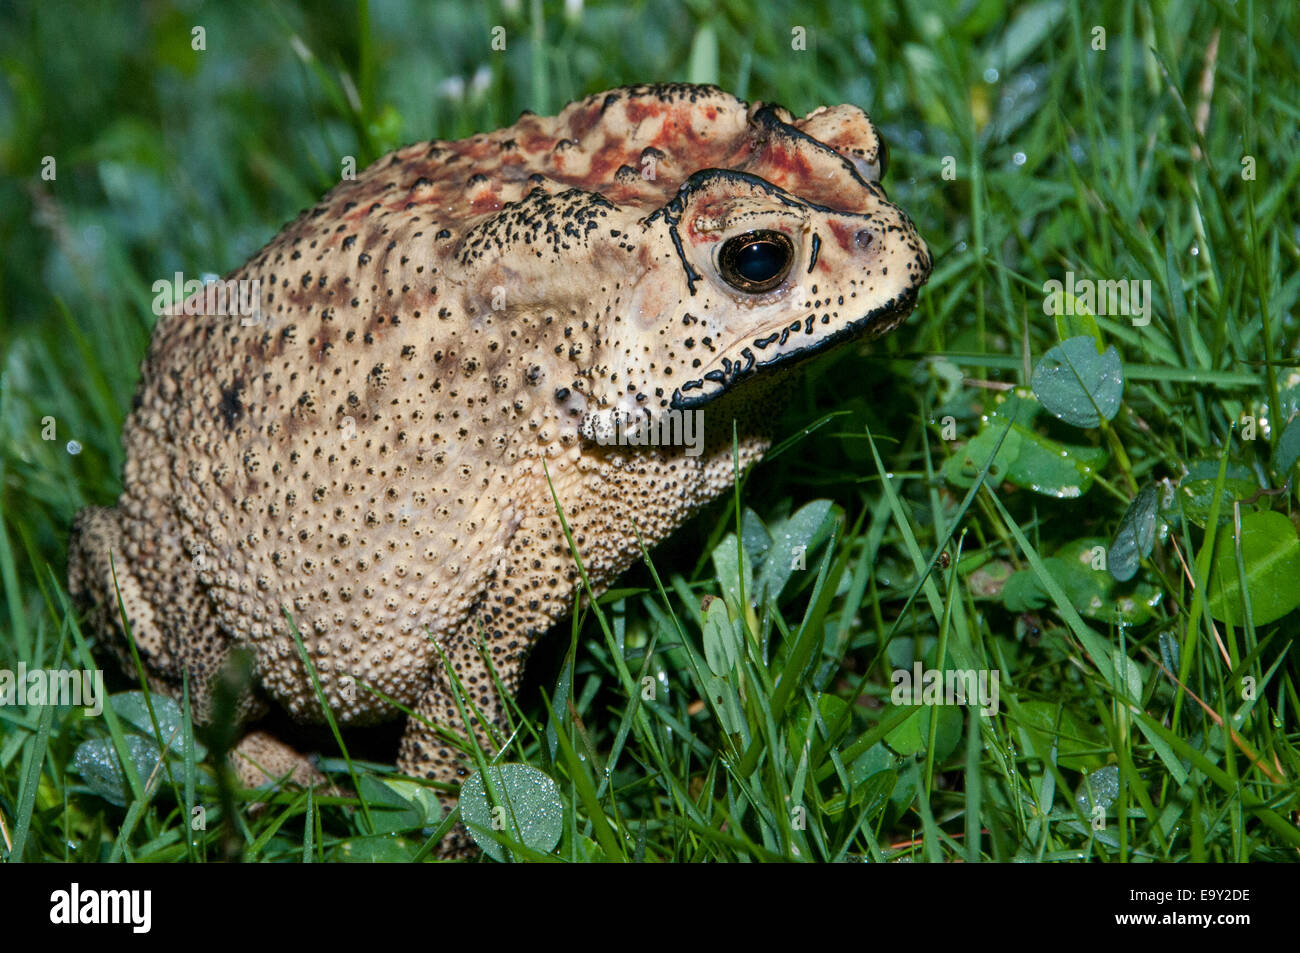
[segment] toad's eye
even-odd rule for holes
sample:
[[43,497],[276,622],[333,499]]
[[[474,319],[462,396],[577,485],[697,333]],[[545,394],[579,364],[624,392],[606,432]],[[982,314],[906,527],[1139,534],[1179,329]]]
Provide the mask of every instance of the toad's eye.
[[783,233],[769,230],[756,230],[727,240],[719,251],[720,274],[726,282],[740,291],[755,294],[771,291],[783,281],[793,264],[794,248],[791,239]]

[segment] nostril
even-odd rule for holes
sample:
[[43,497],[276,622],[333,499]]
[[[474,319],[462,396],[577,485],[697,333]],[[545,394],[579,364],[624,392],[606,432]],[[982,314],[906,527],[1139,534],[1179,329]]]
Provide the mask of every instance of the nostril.
[[863,229],[856,232],[855,237],[855,242],[858,248],[863,249],[867,248],[872,243],[872,234],[868,229]]

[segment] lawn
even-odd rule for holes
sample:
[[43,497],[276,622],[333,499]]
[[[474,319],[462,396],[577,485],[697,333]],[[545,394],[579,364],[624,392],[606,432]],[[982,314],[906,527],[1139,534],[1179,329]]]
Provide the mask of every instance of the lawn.
[[[914,218],[936,262],[909,322],[879,342],[846,345],[814,361],[785,407],[778,446],[736,486],[537,648],[503,752],[482,752],[461,806],[490,859],[684,861],[1289,861],[1300,847],[1300,662],[1292,648],[1300,623],[1300,373],[1295,365],[1300,287],[1300,9],[1293,5],[1036,2],[702,2],[192,4],[18,0],[0,10],[0,671],[102,667],[113,697],[100,718],[76,708],[5,701],[0,683],[0,857],[25,861],[432,860],[448,826],[429,790],[393,773],[397,735],[382,729],[305,735],[334,789],[240,792],[216,763],[230,732],[193,724],[184,699],[143,698],[70,607],[66,590],[67,530],[79,507],[111,504],[121,488],[121,433],[151,329],[155,281],[233,270],[335,183],[345,156],[361,168],[405,142],[466,137],[623,83],[712,82],[745,99],[779,101],[798,116],[826,103],[864,107],[889,143],[888,195]],[[982,690],[958,704],[934,704],[928,675]]]

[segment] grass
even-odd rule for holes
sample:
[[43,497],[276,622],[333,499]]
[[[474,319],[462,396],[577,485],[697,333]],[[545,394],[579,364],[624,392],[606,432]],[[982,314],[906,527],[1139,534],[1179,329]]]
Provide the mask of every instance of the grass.
[[[120,432],[149,334],[152,282],[176,271],[225,273],[333,183],[344,155],[363,165],[406,140],[460,137],[619,83],[674,79],[716,82],[742,97],[775,99],[801,114],[825,102],[866,107],[892,147],[888,194],[912,215],[937,256],[935,272],[908,324],[869,349],[851,345],[816,362],[787,406],[783,443],[737,487],[539,647],[499,756],[473,749],[481,774],[493,857],[542,860],[1284,861],[1297,858],[1300,765],[1294,585],[1296,346],[1300,275],[1297,11],[1288,6],[1043,2],[912,3],[868,14],[859,3],[589,3],[572,15],[555,3],[339,5],[311,13],[249,1],[191,15],[171,7],[53,3],[10,4],[0,16],[0,225],[5,253],[0,272],[0,669],[93,667],[99,654],[65,597],[66,529],[78,507],[112,501],[120,487]],[[231,739],[192,725],[187,701],[123,697],[100,718],[46,705],[0,705],[0,849],[9,860],[133,861],[427,859],[447,826],[427,790],[392,774],[394,747],[382,738],[318,735],[323,767],[342,790],[239,792],[218,766]],[[1066,276],[1150,282],[1150,324],[1115,315],[1045,316],[1044,282]],[[891,672],[927,667],[999,672],[999,707],[892,704]],[[1084,335],[1114,350],[1124,391],[1112,407],[1095,388],[1044,385],[1033,372],[1063,339]],[[1081,397],[1100,419],[1074,427],[1038,405]],[[140,687],[104,662],[115,692]],[[492,52],[493,26],[505,26],[506,50]]]

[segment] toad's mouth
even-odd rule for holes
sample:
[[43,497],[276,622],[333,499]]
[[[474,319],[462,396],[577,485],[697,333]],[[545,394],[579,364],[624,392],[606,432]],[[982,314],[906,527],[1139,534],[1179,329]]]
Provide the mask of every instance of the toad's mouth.
[[690,410],[705,406],[759,372],[793,366],[850,339],[870,339],[887,333],[903,322],[915,306],[923,281],[907,287],[897,296],[861,317],[840,323],[839,327],[832,330],[821,325],[815,313],[765,329],[748,340],[738,340],[723,350],[700,375],[675,389],[668,406],[669,410]]

